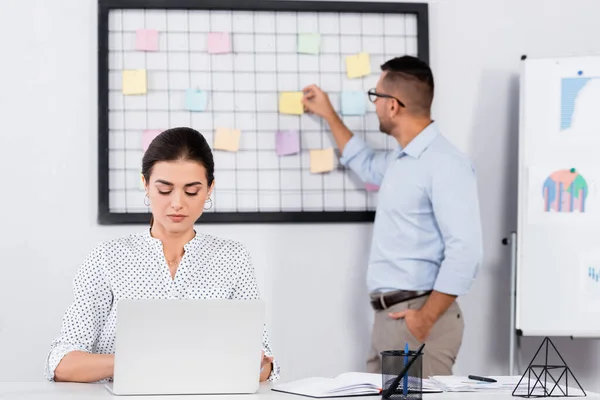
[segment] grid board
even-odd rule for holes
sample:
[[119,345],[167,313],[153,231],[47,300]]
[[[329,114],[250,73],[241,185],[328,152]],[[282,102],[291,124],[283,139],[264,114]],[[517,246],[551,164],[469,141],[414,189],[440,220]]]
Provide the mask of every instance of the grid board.
[[[339,165],[339,154],[325,122],[310,114],[283,114],[279,108],[280,95],[285,92],[299,92],[307,85],[315,83],[328,93],[336,111],[341,114],[341,99],[360,92],[364,99],[364,113],[341,116],[348,128],[378,151],[389,151],[395,144],[391,138],[381,133],[373,104],[369,102],[366,92],[375,86],[380,74],[380,65],[387,59],[407,54],[417,56],[428,62],[428,4],[288,1],[251,1],[131,0],[117,1],[99,0],[99,224],[148,223],[149,217],[140,176],[144,142],[155,132],[178,126],[188,126],[202,132],[213,149],[215,164],[215,187],[212,198],[213,206],[202,215],[201,222],[336,222],[373,221],[378,191],[370,189],[350,170]],[[310,151],[332,148],[335,152],[333,169],[319,173],[310,172]],[[299,151],[286,155],[277,155],[275,133],[279,131],[297,131],[299,138]],[[215,135],[220,128],[235,129],[241,132],[237,151],[215,149]],[[369,55],[370,74],[348,78],[346,58],[363,52]],[[144,71],[142,93],[131,91],[130,81],[124,86],[124,71]],[[318,50],[313,54],[299,48],[299,39],[317,33]],[[192,110],[186,98],[187,91],[199,91],[206,97],[200,110]],[[224,33],[230,38],[229,51],[216,53],[212,35]],[[159,37],[142,36],[155,44],[139,43],[141,29]]]

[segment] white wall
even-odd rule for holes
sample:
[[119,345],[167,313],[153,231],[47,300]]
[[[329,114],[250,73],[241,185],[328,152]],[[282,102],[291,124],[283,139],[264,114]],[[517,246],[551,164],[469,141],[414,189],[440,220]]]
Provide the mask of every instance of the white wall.
[[[0,266],[0,381],[42,380],[44,358],[49,344],[59,328],[61,316],[71,297],[71,279],[80,262],[96,242],[143,228],[139,226],[104,227],[96,225],[96,9],[94,0],[5,0],[0,3],[0,44],[4,55],[0,64],[0,171],[3,177],[0,186]],[[599,2],[595,0],[430,0],[431,60],[437,83],[435,116],[447,137],[472,157],[478,169],[485,239],[485,264],[470,294],[461,299],[467,326],[455,373],[506,374],[508,361],[509,249],[500,243],[516,226],[517,101],[519,57],[581,55],[600,52]],[[291,225],[203,226],[198,228],[244,242],[252,251],[265,297],[271,303],[270,318],[273,340],[287,380],[313,374],[330,375],[353,369],[361,369],[369,340],[371,314],[365,298],[364,273],[371,232],[369,224],[340,225]],[[600,349],[596,341],[555,340],[585,388],[599,391]],[[523,341],[522,367],[541,341],[538,337]]]

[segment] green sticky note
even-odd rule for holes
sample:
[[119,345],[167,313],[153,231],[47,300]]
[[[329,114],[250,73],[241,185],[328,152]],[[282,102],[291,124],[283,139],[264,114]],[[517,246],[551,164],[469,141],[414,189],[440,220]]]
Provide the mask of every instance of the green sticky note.
[[298,52],[308,54],[318,54],[320,51],[320,34],[314,33],[301,33],[298,38]]

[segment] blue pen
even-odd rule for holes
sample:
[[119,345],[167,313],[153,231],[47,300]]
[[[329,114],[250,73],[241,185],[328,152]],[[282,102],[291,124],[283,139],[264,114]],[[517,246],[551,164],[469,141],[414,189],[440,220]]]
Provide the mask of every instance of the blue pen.
[[[403,395],[406,399],[408,392],[408,371],[406,371],[404,378],[403,393]],[[404,365],[406,366],[408,363],[408,358],[409,346],[407,342],[405,344],[405,352]]]

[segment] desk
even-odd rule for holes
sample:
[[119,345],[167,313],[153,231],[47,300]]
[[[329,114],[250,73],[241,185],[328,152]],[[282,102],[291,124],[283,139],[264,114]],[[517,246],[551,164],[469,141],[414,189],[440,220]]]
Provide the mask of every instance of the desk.
[[[245,400],[298,400],[310,398],[271,391],[271,384],[262,383],[258,393],[247,395],[224,395],[174,396],[112,396],[105,388],[103,384],[87,384],[40,382],[23,382],[19,383],[7,382],[0,382],[0,400],[78,400],[111,399],[152,400],[222,400],[226,399]],[[422,397],[427,400],[473,400],[482,398],[482,393],[440,393],[438,394],[426,394]],[[484,398],[496,400],[520,399],[509,394],[493,394],[486,393]],[[589,398],[600,398],[600,395],[587,392]],[[380,396],[370,396],[363,399],[380,399]]]

